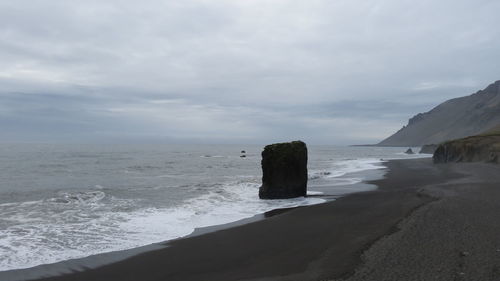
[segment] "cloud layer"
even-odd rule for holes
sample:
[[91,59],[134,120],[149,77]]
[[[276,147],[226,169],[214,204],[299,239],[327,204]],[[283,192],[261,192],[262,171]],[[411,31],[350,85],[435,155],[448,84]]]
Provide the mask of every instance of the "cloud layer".
[[0,125],[3,132],[0,141],[171,141],[260,143],[299,138],[314,143],[339,144],[376,142],[401,127],[410,116],[450,98],[469,94],[500,78],[500,65],[497,60],[500,52],[499,1],[424,1],[390,0],[380,1],[278,0],[219,1],[197,0],[169,1],[62,1],[52,0],[10,1],[0,1]]

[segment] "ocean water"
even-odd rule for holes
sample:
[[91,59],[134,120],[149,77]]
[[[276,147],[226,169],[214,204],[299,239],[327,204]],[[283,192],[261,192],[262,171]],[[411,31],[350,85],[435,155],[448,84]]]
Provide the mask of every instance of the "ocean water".
[[[250,145],[60,145],[38,144],[0,144],[0,271],[24,268],[107,252],[133,248],[189,235],[196,228],[228,223],[275,209],[323,203],[325,199],[360,190],[357,184],[363,179],[359,172],[383,168],[381,159],[391,159],[421,157],[423,155],[405,155],[402,148],[309,146],[309,194],[314,196],[283,200],[258,200],[258,192],[262,174],[260,165],[262,146]],[[245,150],[247,158],[240,158],[240,150]]]

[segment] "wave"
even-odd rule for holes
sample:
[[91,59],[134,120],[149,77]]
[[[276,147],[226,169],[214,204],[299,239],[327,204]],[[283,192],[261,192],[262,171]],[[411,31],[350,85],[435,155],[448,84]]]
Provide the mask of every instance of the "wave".
[[203,155],[199,157],[203,158],[224,158],[227,156],[217,155]]
[[324,179],[331,179],[337,181],[329,185],[346,184],[353,184],[361,181],[361,179],[347,178],[341,178],[348,174],[369,170],[384,169],[385,167],[381,165],[384,161],[380,159],[368,158],[363,159],[347,159],[334,162],[332,164],[328,169],[324,170],[316,170],[310,171],[308,176],[309,180]]
[[323,195],[324,193],[325,192],[317,191],[309,191],[308,189],[307,194],[308,196],[312,196]]
[[[183,201],[176,207],[158,207],[144,206],[141,199],[125,199],[115,197],[107,193],[111,190],[97,184],[94,189],[72,192],[60,192],[51,198],[36,201],[0,204],[0,271],[32,267],[37,265],[52,263],[64,260],[84,257],[95,254],[128,249],[182,237],[190,234],[197,228],[229,223],[275,209],[286,208],[322,203],[324,199],[315,196],[281,200],[259,200],[258,195],[259,182],[255,182],[255,178],[233,176],[240,180],[220,184],[206,183],[184,187],[201,195]],[[329,167],[321,170],[311,170],[309,176],[311,180],[319,179],[329,185],[347,185],[359,182],[361,179],[349,173],[383,168],[381,159],[345,159],[331,162]],[[133,166],[128,169],[149,169],[155,167],[143,166]],[[321,195],[320,191],[309,191],[308,195]],[[162,174],[167,177],[176,176]]]
[[0,248],[2,252],[0,259],[0,271],[32,267],[37,265],[52,263],[69,259],[80,258],[99,253],[128,249],[182,237],[190,234],[197,228],[228,223],[246,218],[278,208],[287,208],[321,203],[326,200],[319,198],[300,198],[281,200],[259,200],[258,195],[258,183],[239,181],[212,187],[212,191],[185,201],[180,206],[168,208],[139,208],[136,200],[119,199],[108,195],[100,190],[94,190],[70,193],[66,192],[60,193],[55,197],[37,201],[4,204],[0,205],[0,225],[9,225],[0,230]]
[[127,167],[128,172],[129,171],[140,171],[157,170],[161,169],[163,168],[159,166],[147,165],[134,165]]
[[[55,203],[72,204],[90,204],[95,203],[101,200],[106,196],[104,192],[100,191],[88,191],[86,192],[73,192],[75,193],[67,192],[61,192],[59,197],[51,198],[45,201]],[[99,185],[96,185],[96,188],[102,189],[103,187]]]

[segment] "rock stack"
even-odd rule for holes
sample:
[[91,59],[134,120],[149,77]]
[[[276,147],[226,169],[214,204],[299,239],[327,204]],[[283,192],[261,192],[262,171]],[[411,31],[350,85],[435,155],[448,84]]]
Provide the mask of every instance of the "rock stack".
[[261,163],[263,172],[262,185],[259,190],[259,197],[262,199],[280,199],[306,196],[307,192],[307,181],[308,177],[307,170],[307,148],[305,143],[301,141],[292,141],[294,142],[272,144],[265,147],[262,153],[262,159]]
[[411,148],[408,148],[405,153],[408,154],[415,154]]

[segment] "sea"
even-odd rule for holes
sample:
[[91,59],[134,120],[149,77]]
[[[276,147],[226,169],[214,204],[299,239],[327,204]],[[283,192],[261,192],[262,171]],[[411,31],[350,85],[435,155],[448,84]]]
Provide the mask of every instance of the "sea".
[[0,144],[0,271],[26,268],[108,252],[124,250],[178,238],[191,234],[195,229],[234,222],[273,210],[308,205],[319,204],[345,194],[373,189],[372,185],[360,185],[368,171],[383,170],[385,160],[426,157],[430,155],[408,155],[404,153],[407,148],[328,146],[308,146],[308,192],[310,196],[283,200],[259,200],[258,195],[262,174],[260,163],[263,145],[135,145]]

